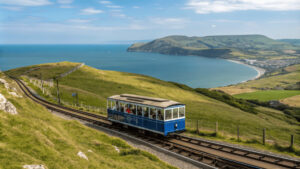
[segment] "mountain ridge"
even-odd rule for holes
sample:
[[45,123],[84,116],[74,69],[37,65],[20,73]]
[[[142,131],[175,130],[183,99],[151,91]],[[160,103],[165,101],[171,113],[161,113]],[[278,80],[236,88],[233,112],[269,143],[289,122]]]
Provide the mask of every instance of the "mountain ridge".
[[[181,35],[175,35],[167,36],[162,38],[156,39],[147,43],[136,43],[130,46],[127,51],[132,52],[151,52],[164,54],[179,55],[192,55],[223,58],[227,59],[232,58],[237,58],[242,59],[249,58],[254,59],[265,60],[269,57],[278,57],[283,55],[300,57],[300,47],[287,42],[275,40],[263,35],[254,34],[252,35],[226,35],[208,36],[200,37],[194,36],[190,37]],[[289,51],[293,51],[292,53]]]

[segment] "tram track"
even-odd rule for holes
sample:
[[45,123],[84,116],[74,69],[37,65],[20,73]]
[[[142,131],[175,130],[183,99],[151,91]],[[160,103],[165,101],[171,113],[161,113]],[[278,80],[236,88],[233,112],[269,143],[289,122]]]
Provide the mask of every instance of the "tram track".
[[[136,137],[153,143],[160,147],[176,153],[196,161],[201,162],[198,164],[204,163],[215,167],[232,169],[243,168],[247,169],[252,168],[268,168],[271,166],[275,169],[274,166],[281,166],[281,168],[291,168],[300,169],[300,162],[296,160],[281,157],[248,150],[226,145],[208,141],[200,139],[192,138],[185,136],[181,134],[177,134],[172,138],[167,138],[144,135],[145,134],[139,134],[136,132],[132,132],[116,126],[111,125],[111,121],[108,121],[106,117],[95,114],[66,107],[49,102],[43,99],[38,97],[20,80],[16,78],[12,77],[11,78],[16,81],[21,90],[25,93],[25,95],[34,101],[44,106],[50,110],[58,112],[66,115],[71,116],[84,121],[113,130],[117,130],[126,133],[130,134]],[[204,151],[200,147],[204,147],[213,150],[221,152],[224,154],[231,154],[247,159],[242,162],[231,158],[224,158],[221,154],[217,155],[212,153],[208,153]],[[256,166],[255,160],[256,161],[263,164],[270,164],[268,165],[264,165]],[[250,164],[248,159],[255,161]]]
[[265,153],[248,149],[239,147],[236,147],[229,145],[207,140],[188,137],[183,135],[178,134],[174,137],[178,140],[179,140],[199,146],[205,147],[211,149],[218,151],[224,152],[229,154],[233,154],[239,156],[248,158],[263,162],[277,165],[283,167],[300,169],[300,161],[295,159],[280,156],[268,153]]

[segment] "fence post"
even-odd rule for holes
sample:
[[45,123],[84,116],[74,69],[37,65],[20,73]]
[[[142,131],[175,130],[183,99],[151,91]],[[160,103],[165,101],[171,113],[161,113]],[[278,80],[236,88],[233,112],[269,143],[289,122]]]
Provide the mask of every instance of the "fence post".
[[263,132],[263,145],[265,145],[265,139],[266,133],[266,129],[264,127]]
[[216,121],[215,133],[217,134],[218,132],[218,121]]
[[240,133],[239,124],[237,126],[237,140],[240,141],[240,136],[239,138]]
[[293,148],[294,142],[294,135],[292,133],[291,137],[290,148]]
[[197,133],[199,136],[199,120],[197,120]]

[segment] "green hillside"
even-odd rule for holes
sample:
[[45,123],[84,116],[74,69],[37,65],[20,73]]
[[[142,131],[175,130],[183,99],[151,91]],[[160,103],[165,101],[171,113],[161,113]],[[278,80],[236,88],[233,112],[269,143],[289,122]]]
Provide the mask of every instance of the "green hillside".
[[284,42],[286,42],[296,46],[300,46],[300,39],[279,39],[279,41]]
[[[186,104],[187,110],[186,115],[188,119],[198,120],[202,121],[201,125],[202,129],[209,130],[213,129],[217,120],[224,135],[223,139],[230,138],[235,135],[237,123],[241,125],[242,136],[245,140],[260,140],[262,128],[267,128],[270,139],[274,139],[274,141],[282,146],[288,146],[290,134],[295,134],[298,138],[299,130],[297,120],[291,116],[285,115],[284,113],[267,108],[255,107],[255,113],[244,111],[238,107],[234,107],[227,103],[222,102],[203,95],[197,91],[179,84],[167,82],[147,76],[130,73],[100,70],[87,66],[85,66],[67,76],[59,80],[61,96],[62,100],[66,103],[73,103],[72,93],[78,92],[79,98],[79,103],[97,107],[106,107],[106,98],[112,95],[126,93],[164,98],[178,101]],[[7,71],[6,73],[15,76],[25,75],[38,78],[42,75],[44,79],[51,78],[56,74],[64,69],[67,70],[77,65],[77,63],[61,62],[63,63],[53,63],[31,66]],[[53,87],[49,89],[52,96],[44,96],[53,101],[53,99],[56,95],[56,89]],[[193,126],[188,126],[188,133],[194,134]],[[31,83],[28,83],[41,94],[41,90]],[[236,102],[237,105],[243,107],[243,102]],[[296,147],[299,147],[300,143],[297,142]],[[28,82],[27,78],[23,78]]]
[[296,64],[282,69],[278,69],[278,70],[269,74],[265,77],[259,79],[253,80],[247,82],[229,86],[217,88],[229,94],[235,94],[253,92],[257,90],[284,90],[282,89],[291,90],[300,90],[300,64]]
[[[161,161],[156,157],[146,152],[134,149],[124,141],[115,137],[111,137],[99,131],[87,127],[74,120],[64,120],[52,114],[48,110],[32,101],[28,98],[19,90],[17,92],[22,98],[16,97],[9,94],[12,90],[7,90],[1,82],[0,85],[0,92],[17,108],[18,114],[12,115],[4,111],[0,110],[0,169],[10,169],[23,168],[23,165],[41,164],[50,169],[64,169],[68,168],[73,169],[102,168],[174,168]],[[9,82],[11,88],[18,88],[14,82],[0,73],[0,78]],[[80,151],[87,155],[88,160],[81,158],[76,154]],[[116,152],[115,145],[120,151]]]
[[249,93],[245,93],[234,95],[234,97],[243,99],[254,100],[264,101],[279,100],[294,96],[299,95],[300,95],[300,90],[261,90],[263,91],[258,91]]
[[268,59],[278,57],[289,57],[293,56],[295,57],[299,57],[299,47],[286,42],[278,41],[272,39],[262,35],[225,35],[223,36],[212,36],[198,37],[176,36],[170,36],[154,40],[150,42],[142,44],[135,44],[128,48],[128,51],[153,52],[165,54],[178,55],[195,55],[211,57],[232,58],[247,59]]

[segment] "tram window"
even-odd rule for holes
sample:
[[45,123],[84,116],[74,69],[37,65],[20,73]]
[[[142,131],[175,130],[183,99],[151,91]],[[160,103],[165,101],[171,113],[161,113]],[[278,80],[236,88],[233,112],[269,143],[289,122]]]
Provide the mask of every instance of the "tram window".
[[179,117],[184,117],[185,115],[185,108],[184,107],[180,107],[179,110]]
[[122,103],[121,101],[120,106],[120,112],[125,112],[125,103]]
[[172,109],[169,109],[165,111],[165,120],[170,120],[172,117]]
[[150,108],[150,118],[152,119],[156,119],[156,109],[154,108]]
[[141,106],[137,106],[137,115],[142,116],[142,107]]
[[119,111],[120,111],[119,101],[116,101],[116,110]]
[[157,119],[159,120],[163,120],[163,110],[161,109],[157,109]]
[[127,113],[131,113],[130,108],[130,104],[125,104],[125,112]]
[[134,114],[133,113],[135,114],[135,106],[132,104],[127,104],[126,108],[126,112],[130,114]]
[[178,118],[178,108],[174,108],[173,111],[173,119]]
[[143,116],[148,118],[149,116],[149,107],[143,107]]
[[134,115],[136,115],[136,105],[134,105],[132,104],[131,110]]

